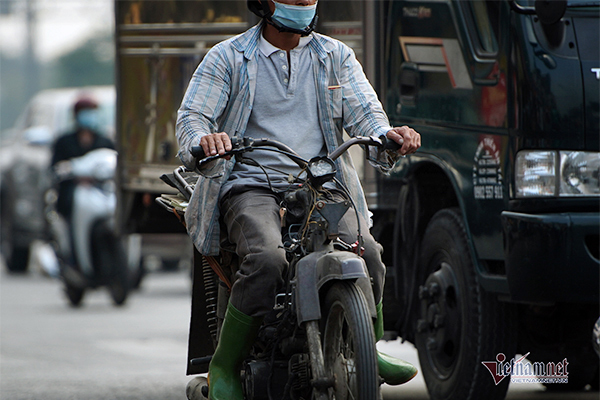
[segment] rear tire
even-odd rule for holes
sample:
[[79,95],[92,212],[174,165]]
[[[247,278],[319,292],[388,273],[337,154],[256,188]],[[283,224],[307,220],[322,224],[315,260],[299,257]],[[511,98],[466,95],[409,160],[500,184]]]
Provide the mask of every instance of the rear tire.
[[322,309],[322,343],[325,371],[334,373],[336,380],[335,386],[332,390],[336,399],[344,399],[379,400],[379,382],[375,342],[372,319],[369,313],[365,297],[357,286],[349,282],[335,282],[328,291]]
[[497,400],[504,399],[511,379],[503,379],[497,384],[482,362],[496,362],[497,356],[502,352],[508,361],[515,355],[516,347],[514,308],[507,304],[501,303],[493,296],[483,291],[478,282],[476,270],[470,255],[470,250],[462,217],[458,209],[443,209],[434,215],[427,228],[422,242],[419,268],[423,273],[420,278],[419,298],[414,300],[419,306],[417,312],[415,344],[418,350],[421,367],[431,398],[435,400],[460,399],[465,400]]

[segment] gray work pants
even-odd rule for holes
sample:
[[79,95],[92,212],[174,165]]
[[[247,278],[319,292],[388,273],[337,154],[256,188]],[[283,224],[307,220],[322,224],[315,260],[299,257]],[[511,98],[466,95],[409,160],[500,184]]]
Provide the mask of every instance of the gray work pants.
[[[288,265],[281,237],[280,196],[267,189],[255,188],[233,194],[233,190],[221,199],[220,208],[226,228],[229,242],[233,244],[240,263],[231,292],[230,300],[233,306],[245,314],[253,317],[264,316],[272,309],[276,295],[284,286],[284,273]],[[366,221],[361,218],[361,230],[363,237],[365,250],[363,256],[369,273],[373,281],[373,293],[376,304],[381,301],[385,275],[385,267],[381,259],[383,248],[377,243],[369,232]],[[355,210],[350,209],[341,220],[339,226],[339,238],[348,243],[354,243],[357,238],[357,223]]]

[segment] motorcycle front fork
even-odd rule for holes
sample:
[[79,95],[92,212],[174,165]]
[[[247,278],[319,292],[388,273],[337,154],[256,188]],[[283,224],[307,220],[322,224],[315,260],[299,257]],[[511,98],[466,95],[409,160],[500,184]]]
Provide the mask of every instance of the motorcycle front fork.
[[306,330],[313,378],[312,382],[313,388],[317,391],[317,395],[313,398],[317,400],[327,400],[328,398],[327,390],[334,385],[333,377],[329,376],[325,371],[319,325],[318,321],[309,321],[304,324]]

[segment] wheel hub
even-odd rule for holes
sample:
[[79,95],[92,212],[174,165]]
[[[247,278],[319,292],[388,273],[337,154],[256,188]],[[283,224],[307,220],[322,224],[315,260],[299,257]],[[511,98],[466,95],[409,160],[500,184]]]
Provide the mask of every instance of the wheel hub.
[[427,354],[431,364],[440,378],[447,378],[451,373],[459,352],[462,317],[460,307],[459,288],[455,274],[451,266],[444,261],[437,270],[429,275],[424,285],[419,287],[420,311],[420,318],[417,322],[417,339],[425,345]]
[[344,400],[348,399],[348,385],[350,382],[348,381],[350,369],[354,368],[352,360],[348,360],[340,353],[336,359],[333,367],[335,395],[335,400]]

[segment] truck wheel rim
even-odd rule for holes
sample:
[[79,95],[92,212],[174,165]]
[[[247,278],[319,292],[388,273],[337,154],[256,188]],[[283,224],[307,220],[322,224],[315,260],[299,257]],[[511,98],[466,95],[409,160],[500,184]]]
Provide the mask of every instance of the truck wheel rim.
[[461,329],[462,321],[460,291],[454,271],[451,265],[443,261],[434,272],[430,274],[425,283],[419,289],[419,296],[421,304],[421,314],[417,324],[417,340],[422,341],[426,350],[426,355],[430,365],[440,379],[448,379],[454,370],[460,351]]

